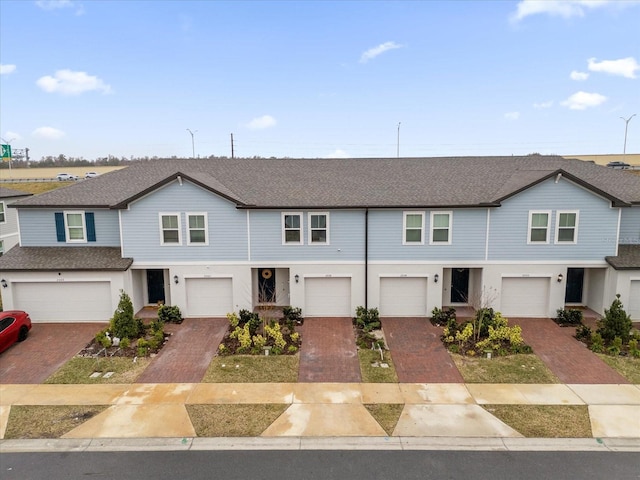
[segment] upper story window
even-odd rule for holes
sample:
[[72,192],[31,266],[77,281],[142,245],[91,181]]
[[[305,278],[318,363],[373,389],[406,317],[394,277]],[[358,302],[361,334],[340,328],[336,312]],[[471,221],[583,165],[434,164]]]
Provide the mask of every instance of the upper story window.
[[577,243],[578,215],[578,211],[557,211],[556,216],[556,224],[555,243],[573,244]]
[[309,243],[314,244],[329,244],[329,213],[309,213]]
[[529,211],[528,243],[549,243],[549,220],[552,213],[548,211]]
[[403,226],[404,233],[403,238],[403,244],[414,244],[419,245],[424,244],[424,212],[404,212],[403,221],[404,225]]
[[282,231],[283,244],[303,244],[302,231],[302,213],[283,213],[282,216],[283,233]]
[[431,212],[431,231],[430,244],[451,244],[451,222],[452,212]]
[[188,245],[208,245],[208,238],[207,234],[208,228],[207,213],[187,213],[188,231]]
[[161,245],[180,245],[182,242],[181,236],[180,217],[180,213],[160,213]]
[[0,223],[5,223],[6,221],[5,207],[5,203],[4,202],[0,202]]
[[63,212],[55,212],[55,218],[57,242],[77,243],[96,242],[96,232],[95,221],[93,212],[75,211],[67,211]]

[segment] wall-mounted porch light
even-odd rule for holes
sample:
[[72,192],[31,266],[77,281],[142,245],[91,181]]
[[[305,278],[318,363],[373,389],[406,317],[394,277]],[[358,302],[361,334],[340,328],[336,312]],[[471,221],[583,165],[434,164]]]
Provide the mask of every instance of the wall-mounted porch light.
[[564,277],[563,274],[559,274],[557,278],[557,282],[560,283],[562,282]]
[[295,283],[299,283],[299,276],[297,273],[294,277],[295,281]]
[[1,279],[0,281],[0,285],[1,284],[3,288],[7,288],[8,286],[7,281],[5,279]]
[[179,282],[179,277],[176,275],[174,275],[173,279],[175,284],[178,284]]
[[439,277],[440,276],[436,273],[434,276],[434,283],[438,283]]

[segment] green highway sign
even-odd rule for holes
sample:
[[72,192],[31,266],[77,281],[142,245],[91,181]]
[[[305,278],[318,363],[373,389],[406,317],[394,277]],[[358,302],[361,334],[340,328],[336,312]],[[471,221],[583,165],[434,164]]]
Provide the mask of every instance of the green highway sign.
[[12,156],[11,149],[11,145],[7,144],[3,144],[1,145],[2,151],[2,161],[10,161]]

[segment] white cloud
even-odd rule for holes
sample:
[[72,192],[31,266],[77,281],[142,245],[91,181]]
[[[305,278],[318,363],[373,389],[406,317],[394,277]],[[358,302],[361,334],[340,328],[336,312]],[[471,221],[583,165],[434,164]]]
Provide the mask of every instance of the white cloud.
[[360,59],[360,63],[365,63],[383,53],[394,49],[403,48],[403,45],[398,44],[392,41],[389,41],[369,49],[362,54]]
[[595,58],[588,59],[588,68],[590,71],[606,73],[612,75],[622,76],[628,78],[636,78],[635,72],[640,69],[640,64],[632,57],[629,57],[616,60],[605,60],[597,62]]
[[349,156],[346,151],[345,151],[341,149],[337,149],[325,156],[325,158],[349,158]]
[[598,106],[607,100],[607,97],[597,93],[590,93],[579,91],[570,96],[567,100],[561,102],[561,105],[565,106],[573,110],[585,110],[586,108]]
[[584,81],[588,79],[589,75],[589,73],[576,71],[575,70],[570,73],[570,77],[572,80],[579,81]]
[[95,76],[89,75],[85,72],[64,69],[56,71],[55,76],[43,76],[35,82],[40,88],[49,93],[60,93],[66,95],[78,95],[85,92],[92,91],[99,91],[105,94],[111,93],[111,87]]
[[16,69],[16,65],[10,64],[0,64],[0,75],[7,75],[13,73]]
[[508,120],[518,120],[520,116],[520,112],[514,111],[516,112],[508,112],[504,114],[504,118]]
[[12,141],[16,140],[18,141],[22,139],[22,136],[19,134],[15,132],[11,131],[6,131],[3,137],[5,139],[8,141]]
[[246,126],[251,129],[264,129],[268,128],[273,127],[278,123],[275,118],[269,115],[263,115],[263,116],[252,119]]
[[521,20],[531,15],[544,14],[566,18],[575,17],[581,17],[585,16],[587,11],[602,8],[625,8],[640,3],[638,0],[628,0],[623,2],[612,0],[523,0],[518,3],[516,12],[511,15],[511,21],[516,22]]
[[34,130],[32,133],[33,136],[41,139],[52,140],[57,140],[65,136],[65,132],[52,127],[44,127],[40,127]]
[[552,101],[547,101],[539,103],[534,103],[533,106],[536,109],[543,109],[550,108],[553,106],[554,102]]
[[75,15],[81,15],[85,13],[84,7],[81,3],[71,0],[38,0],[34,3],[43,10],[49,11],[63,9],[67,8],[71,8],[75,9]]

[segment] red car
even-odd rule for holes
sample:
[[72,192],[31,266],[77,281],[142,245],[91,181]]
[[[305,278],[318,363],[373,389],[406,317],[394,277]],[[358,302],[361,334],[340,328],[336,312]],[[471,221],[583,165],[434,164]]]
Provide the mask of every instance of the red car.
[[23,342],[27,337],[32,325],[31,319],[27,313],[23,311],[12,310],[14,311],[8,311],[0,312],[0,353],[6,350],[16,342]]

